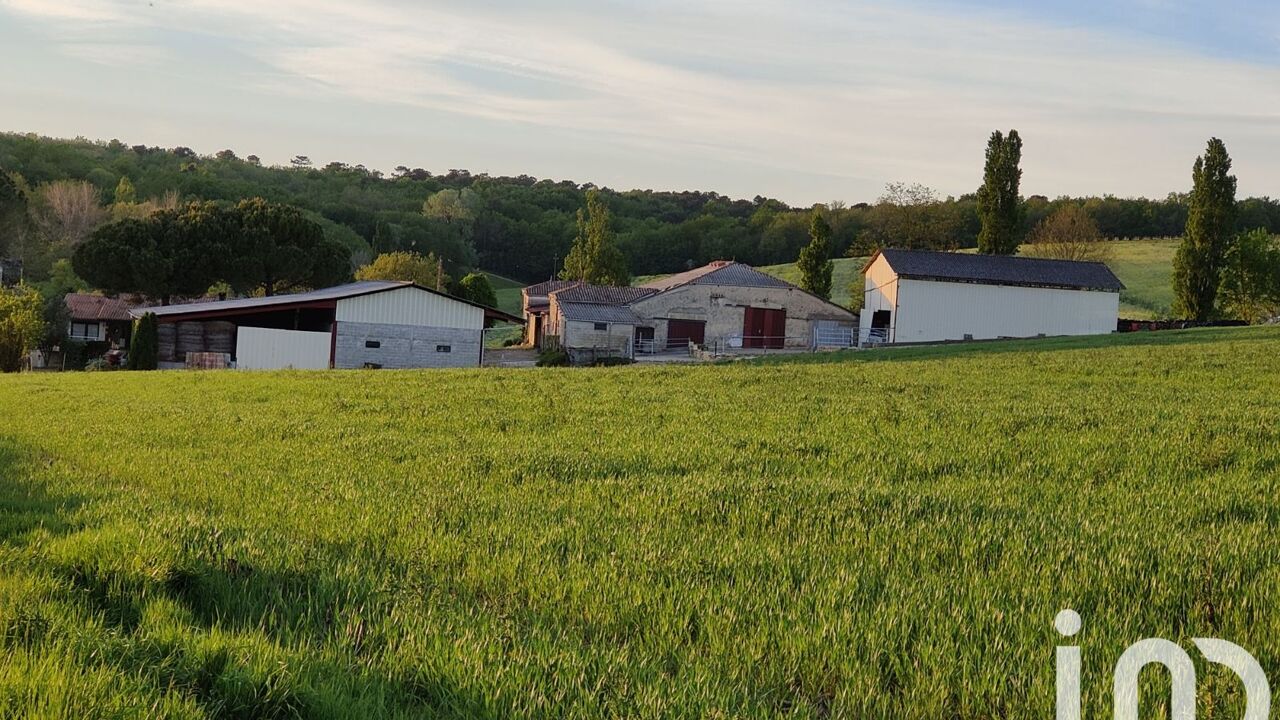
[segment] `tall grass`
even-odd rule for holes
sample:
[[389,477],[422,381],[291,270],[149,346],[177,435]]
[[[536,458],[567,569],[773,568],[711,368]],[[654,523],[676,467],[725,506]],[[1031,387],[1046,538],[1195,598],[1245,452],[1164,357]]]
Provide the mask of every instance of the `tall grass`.
[[[1055,613],[1068,606],[1082,613],[1085,702],[1091,718],[1109,712],[1110,668],[1125,645],[1144,637],[1219,636],[1244,645],[1280,678],[1280,616],[1273,612],[1280,518],[1280,330],[1264,328],[1162,334],[1159,344],[1023,345],[1018,349],[865,362],[534,371],[110,373],[0,377],[0,715],[70,717],[614,717],[973,718],[1053,716]],[[1205,672],[1200,717],[1240,717],[1239,687],[1229,676]]]

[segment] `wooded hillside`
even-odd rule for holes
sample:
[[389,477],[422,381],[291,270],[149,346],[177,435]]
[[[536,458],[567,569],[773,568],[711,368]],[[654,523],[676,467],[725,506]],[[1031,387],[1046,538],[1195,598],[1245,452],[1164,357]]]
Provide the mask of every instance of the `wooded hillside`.
[[[410,250],[442,256],[454,271],[478,267],[525,281],[550,277],[573,243],[575,215],[591,185],[529,177],[492,177],[455,169],[440,173],[402,165],[389,176],[362,166],[333,163],[318,168],[299,156],[290,167],[264,167],[255,156],[227,150],[205,157],[183,147],[165,149],[117,141],[60,140],[10,133],[0,135],[0,170],[19,174],[31,188],[62,179],[86,180],[100,190],[103,204],[111,202],[122,177],[129,178],[139,199],[176,193],[184,200],[236,201],[255,196],[300,207],[325,227],[326,236],[351,248],[357,263],[383,251]],[[732,258],[759,266],[792,262],[808,240],[809,210],[762,197],[734,200],[713,192],[600,189],[612,213],[619,244],[634,275],[674,272],[718,258]],[[974,246],[979,228],[974,197],[942,198],[921,185],[893,184],[881,198],[851,205],[836,201],[825,206],[833,230],[831,246],[837,256],[882,244],[953,248]],[[1172,195],[1162,200],[1102,198],[1026,198],[1023,229],[1031,227],[1059,205],[1073,202],[1084,206],[1106,237],[1163,237],[1181,235],[1186,221],[1186,196]],[[1280,203],[1266,198],[1242,201],[1239,216],[1240,228],[1264,227],[1280,233]]]

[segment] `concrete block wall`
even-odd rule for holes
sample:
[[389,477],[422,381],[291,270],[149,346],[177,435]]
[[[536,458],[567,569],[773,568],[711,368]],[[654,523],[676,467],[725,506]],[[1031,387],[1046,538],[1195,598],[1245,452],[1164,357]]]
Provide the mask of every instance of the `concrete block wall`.
[[[335,352],[335,367],[340,368],[361,368],[367,363],[374,363],[388,369],[465,367],[475,367],[480,365],[482,342],[482,330],[352,322],[338,322]],[[437,352],[439,345],[448,345],[451,352]],[[380,347],[370,348],[365,344],[371,341],[379,343]]]

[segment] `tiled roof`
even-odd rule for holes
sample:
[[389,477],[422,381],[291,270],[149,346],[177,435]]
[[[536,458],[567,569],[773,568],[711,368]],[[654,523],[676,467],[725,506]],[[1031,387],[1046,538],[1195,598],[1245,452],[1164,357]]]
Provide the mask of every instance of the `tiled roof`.
[[703,284],[742,287],[765,287],[782,288],[795,287],[791,284],[741,263],[721,260],[684,272],[643,283],[639,287],[663,291],[686,284]]
[[580,284],[581,281],[553,279],[525,287],[524,292],[526,296],[545,296],[554,291],[561,290],[568,287]]
[[131,321],[130,305],[121,299],[81,293],[70,293],[65,296],[65,302],[71,319],[85,321]]
[[575,286],[551,292],[558,303],[586,303],[612,305],[625,305],[656,293],[654,289],[642,287],[614,287],[580,284]]
[[884,249],[879,253],[899,277],[929,280],[1017,286],[1044,287],[1071,289],[1119,291],[1125,286],[1104,263],[1082,262],[1036,258],[890,249]]
[[602,322],[632,325],[644,324],[642,320],[626,306],[589,303],[561,303],[559,307],[561,315],[566,319],[571,321]]

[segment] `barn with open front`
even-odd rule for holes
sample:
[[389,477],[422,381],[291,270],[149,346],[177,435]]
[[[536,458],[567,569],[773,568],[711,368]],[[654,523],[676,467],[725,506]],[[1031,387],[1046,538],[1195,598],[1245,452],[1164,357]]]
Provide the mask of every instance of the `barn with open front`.
[[864,265],[865,301],[860,320],[864,342],[904,343],[1099,334],[1116,331],[1120,291],[1125,287],[1104,263],[912,250],[882,249]]
[[236,367],[241,369],[402,368],[471,367],[481,365],[484,328],[497,321],[523,322],[515,316],[407,282],[389,281],[364,281],[303,293],[134,309],[135,318],[150,311],[158,320],[159,356],[162,367],[188,366],[198,357],[202,367]]

